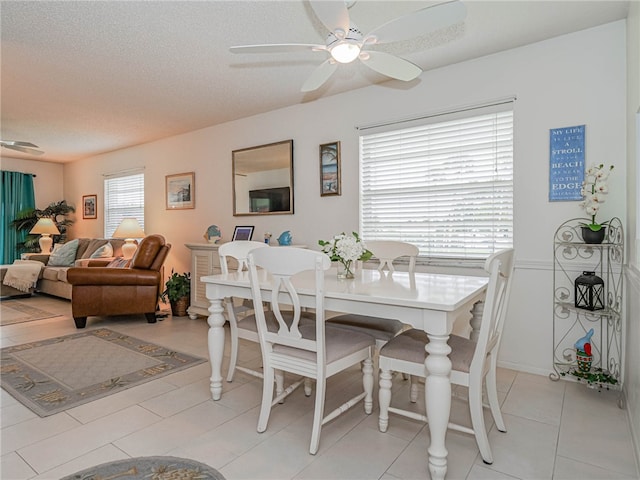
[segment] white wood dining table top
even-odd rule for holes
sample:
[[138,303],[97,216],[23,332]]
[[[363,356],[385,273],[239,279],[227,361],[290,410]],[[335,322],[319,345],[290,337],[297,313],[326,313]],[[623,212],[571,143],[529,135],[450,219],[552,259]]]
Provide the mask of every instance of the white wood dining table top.
[[[325,297],[329,299],[341,299],[353,301],[364,301],[368,303],[400,306],[443,311],[455,311],[478,295],[487,285],[487,278],[481,276],[438,274],[432,273],[382,272],[372,269],[360,269],[356,271],[356,279],[339,279],[335,268],[325,271]],[[248,287],[249,281],[247,271],[201,277],[202,282],[230,286]],[[299,294],[314,294],[314,272],[308,271],[294,276],[293,281]],[[263,276],[261,282],[267,289],[271,280],[266,272],[259,271]]]

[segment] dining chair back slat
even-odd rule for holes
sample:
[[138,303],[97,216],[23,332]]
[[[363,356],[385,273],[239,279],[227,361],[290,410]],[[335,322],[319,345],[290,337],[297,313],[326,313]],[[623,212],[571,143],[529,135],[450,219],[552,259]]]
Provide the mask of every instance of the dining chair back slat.
[[407,242],[384,240],[372,240],[366,242],[367,249],[371,251],[374,257],[379,260],[378,270],[382,271],[386,268],[391,272],[396,271],[392,262],[401,257],[409,257],[408,273],[415,272],[415,265],[419,250],[417,246]]

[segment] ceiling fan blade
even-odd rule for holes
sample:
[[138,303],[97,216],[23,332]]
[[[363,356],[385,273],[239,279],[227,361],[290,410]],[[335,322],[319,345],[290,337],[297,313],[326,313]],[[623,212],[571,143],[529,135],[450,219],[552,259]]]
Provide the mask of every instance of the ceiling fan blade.
[[323,85],[335,71],[337,69],[337,65],[333,59],[327,59],[327,60],[314,70],[314,71],[304,83],[301,89],[302,92],[309,92],[315,90]]
[[8,144],[2,143],[5,148],[29,154],[36,155],[40,155],[44,154],[44,152],[39,150],[34,149],[17,145]]
[[397,18],[386,23],[375,29],[366,36],[365,42],[367,38],[374,37],[377,44],[401,41],[420,36],[462,21],[466,16],[466,7],[461,1],[456,0],[431,6]]
[[283,53],[305,51],[315,51],[326,50],[326,45],[306,44],[265,44],[263,45],[256,45],[234,46],[230,47],[229,49],[231,53]]
[[334,32],[339,29],[343,31],[345,34],[349,31],[350,23],[349,15],[345,1],[332,1],[310,0],[309,2],[318,19],[326,26],[329,31]]
[[367,51],[361,60],[367,66],[377,72],[392,78],[404,81],[410,81],[416,78],[422,73],[422,69],[413,63],[401,58],[384,52],[374,51]]
[[0,141],[0,144],[5,145],[15,145],[19,146],[26,147],[38,148],[38,146],[34,144],[29,142],[19,141]]

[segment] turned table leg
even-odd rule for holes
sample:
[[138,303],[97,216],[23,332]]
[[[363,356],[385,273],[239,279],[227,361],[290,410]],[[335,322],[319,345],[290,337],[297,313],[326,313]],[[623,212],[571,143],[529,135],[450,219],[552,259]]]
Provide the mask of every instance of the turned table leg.
[[451,404],[451,391],[450,374],[452,365],[448,356],[451,350],[447,342],[450,335],[438,335],[428,334],[429,342],[425,348],[428,354],[425,363],[427,374],[425,385],[425,402],[431,441],[428,451],[429,460],[428,464],[432,479],[444,479],[447,471],[447,458],[448,452],[445,445],[446,432],[449,421]]
[[224,309],[222,299],[210,299],[211,305],[208,310],[210,314],[207,320],[209,326],[208,337],[208,347],[212,373],[210,379],[210,387],[213,400],[220,400],[222,392],[222,377],[221,370],[224,351],[225,333],[224,329],[225,319],[223,315]]

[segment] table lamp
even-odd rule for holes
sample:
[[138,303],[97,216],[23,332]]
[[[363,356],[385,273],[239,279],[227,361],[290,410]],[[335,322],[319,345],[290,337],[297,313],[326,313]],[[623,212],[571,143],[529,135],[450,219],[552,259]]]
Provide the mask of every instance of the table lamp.
[[34,227],[30,230],[29,234],[41,234],[39,241],[39,245],[42,253],[50,253],[52,247],[53,241],[50,235],[59,235],[60,233],[54,221],[50,218],[42,217],[44,218],[39,218]]
[[137,249],[137,245],[134,240],[136,238],[142,238],[146,235],[135,218],[124,218],[114,233],[113,238],[125,238],[125,243],[122,247],[122,254],[125,259],[131,259]]

